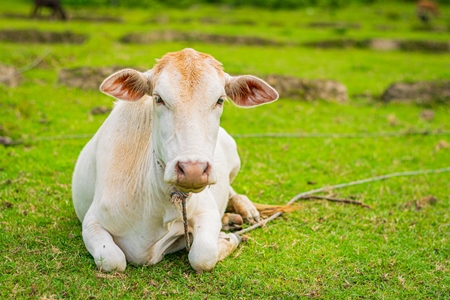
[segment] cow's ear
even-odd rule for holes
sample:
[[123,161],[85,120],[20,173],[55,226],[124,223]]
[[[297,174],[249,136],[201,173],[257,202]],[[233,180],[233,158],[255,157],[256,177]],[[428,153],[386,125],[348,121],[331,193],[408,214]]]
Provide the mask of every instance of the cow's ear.
[[228,97],[238,106],[244,107],[248,107],[260,105],[272,102],[278,99],[278,94],[276,90],[263,80],[257,77],[249,75],[237,76],[231,76],[227,74],[226,77],[225,91]]
[[106,78],[100,86],[100,90],[104,93],[120,100],[132,101],[136,101],[142,98],[146,94],[150,93],[151,90],[150,73],[144,73],[131,69],[124,69],[113,74]]

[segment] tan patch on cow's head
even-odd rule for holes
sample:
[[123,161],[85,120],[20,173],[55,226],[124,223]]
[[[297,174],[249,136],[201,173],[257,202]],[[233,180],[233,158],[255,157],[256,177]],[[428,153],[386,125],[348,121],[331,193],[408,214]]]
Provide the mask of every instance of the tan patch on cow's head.
[[203,76],[212,70],[216,71],[221,77],[224,75],[222,64],[209,54],[198,52],[191,48],[187,48],[178,52],[170,52],[163,56],[157,63],[153,69],[154,73],[154,85],[157,79],[163,70],[174,69],[181,75],[181,82],[179,82],[183,95],[189,98],[194,93],[195,89],[199,86]]

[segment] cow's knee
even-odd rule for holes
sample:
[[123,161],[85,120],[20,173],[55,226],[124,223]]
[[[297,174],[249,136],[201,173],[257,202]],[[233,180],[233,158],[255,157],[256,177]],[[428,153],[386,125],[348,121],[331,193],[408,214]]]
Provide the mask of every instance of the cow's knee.
[[123,272],[126,268],[126,259],[125,255],[121,249],[115,244],[102,244],[104,245],[99,245],[95,251],[93,256],[98,269],[103,272],[107,272],[116,271]]
[[126,258],[124,253],[118,246],[109,232],[103,228],[97,220],[94,215],[88,213],[83,221],[83,229],[82,234],[86,247],[93,257],[98,269],[104,272],[119,271],[124,271],[126,267]]
[[217,243],[211,243],[207,245],[196,246],[195,241],[189,253],[189,261],[192,267],[196,271],[211,271],[217,263],[218,259],[219,251]]

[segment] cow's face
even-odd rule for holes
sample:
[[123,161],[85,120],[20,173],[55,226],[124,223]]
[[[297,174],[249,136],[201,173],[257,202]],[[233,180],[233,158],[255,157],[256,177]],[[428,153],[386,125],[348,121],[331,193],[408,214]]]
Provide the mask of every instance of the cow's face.
[[199,192],[209,185],[214,184],[216,180],[213,157],[218,135],[220,120],[225,100],[230,97],[238,106],[253,106],[275,101],[278,97],[277,92],[263,81],[253,76],[245,76],[233,77],[223,72],[221,64],[209,55],[197,52],[191,49],[186,49],[179,52],[166,54],[151,71],[143,73],[129,69],[117,72],[106,79],[101,87],[102,91],[121,100],[135,101],[140,99],[146,94],[150,96],[153,102],[153,129],[152,136],[154,151],[158,165],[164,168],[164,181],[185,192]]
[[192,50],[187,50],[169,54],[163,57],[153,69],[153,89],[152,93],[154,104],[154,139],[157,158],[165,167],[164,178],[165,182],[175,185],[179,190],[197,192],[216,182],[215,170],[213,166],[213,158],[223,106],[226,99],[225,86],[225,75],[219,63],[208,55],[199,53]]

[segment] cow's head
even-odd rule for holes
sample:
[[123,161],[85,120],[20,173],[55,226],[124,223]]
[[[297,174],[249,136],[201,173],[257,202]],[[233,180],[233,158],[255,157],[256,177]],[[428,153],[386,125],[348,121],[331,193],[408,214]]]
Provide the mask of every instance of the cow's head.
[[[199,192],[207,186],[216,182],[213,158],[218,134],[220,119],[225,101],[229,98],[237,105],[243,107],[255,106],[275,101],[278,97],[277,92],[264,81],[256,77],[248,75],[234,77],[224,73],[221,64],[211,56],[191,49],[185,49],[178,52],[169,53],[162,57],[150,71],[143,73],[130,69],[121,70],[107,78],[100,87],[101,91],[118,99],[128,101],[153,101],[153,130],[152,137],[155,154],[159,164],[165,168],[164,175],[164,181],[185,192]],[[152,98],[144,97],[146,94]]]

